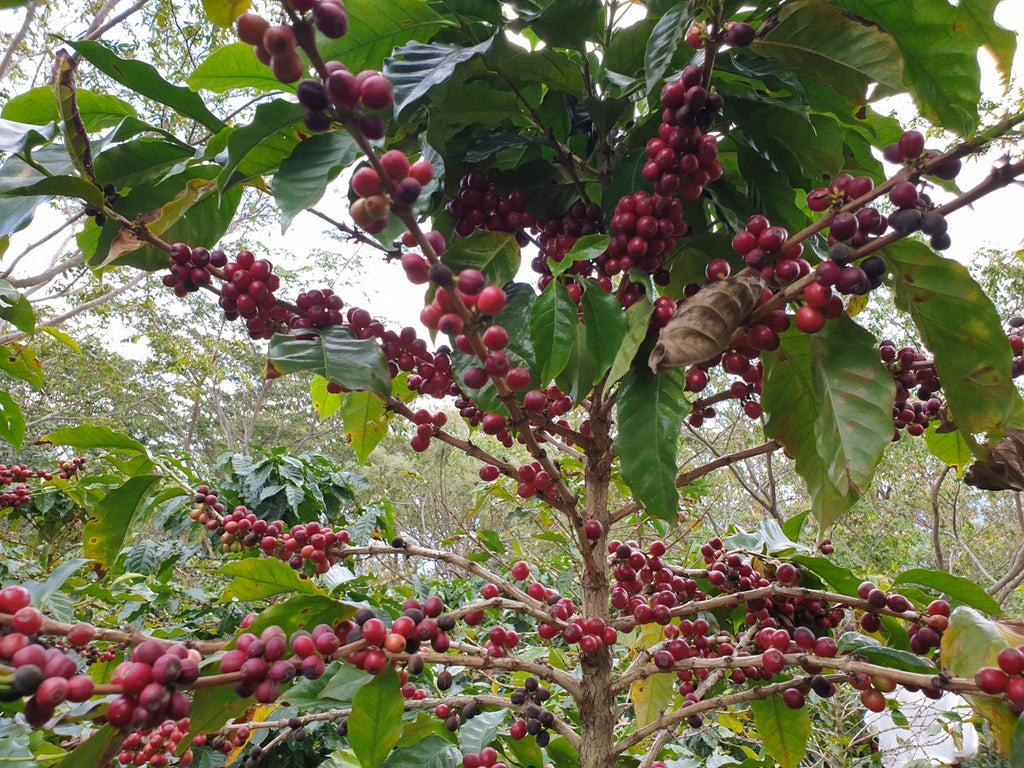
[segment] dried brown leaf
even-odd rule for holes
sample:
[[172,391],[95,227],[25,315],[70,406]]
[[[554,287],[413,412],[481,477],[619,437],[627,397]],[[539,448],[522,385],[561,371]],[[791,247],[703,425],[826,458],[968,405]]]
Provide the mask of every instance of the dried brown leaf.
[[756,306],[766,287],[766,281],[758,273],[742,273],[734,277],[709,284],[681,305],[674,316],[660,331],[659,339],[649,358],[649,365],[654,374],[667,369],[684,367],[711,358],[727,349],[734,333]]
[[989,459],[976,461],[967,469],[964,477],[966,484],[985,490],[1007,490],[1024,491],[1024,430],[1008,428],[1005,438],[992,450]]

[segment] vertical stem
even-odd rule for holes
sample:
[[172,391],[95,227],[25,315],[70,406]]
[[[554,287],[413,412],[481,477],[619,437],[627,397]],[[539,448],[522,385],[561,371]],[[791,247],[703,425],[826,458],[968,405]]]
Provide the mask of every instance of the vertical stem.
[[[602,414],[601,399],[598,394],[591,403],[591,427],[594,446],[587,450],[585,472],[585,499],[584,518],[601,522],[603,533],[596,542],[581,537],[583,608],[583,616],[608,619],[610,584],[606,560],[607,533],[611,520],[608,499],[613,453],[609,419]],[[615,697],[612,684],[612,661],[610,649],[603,648],[599,653],[581,655],[582,681],[582,695],[579,701],[580,727],[581,731],[580,768],[614,768]]]

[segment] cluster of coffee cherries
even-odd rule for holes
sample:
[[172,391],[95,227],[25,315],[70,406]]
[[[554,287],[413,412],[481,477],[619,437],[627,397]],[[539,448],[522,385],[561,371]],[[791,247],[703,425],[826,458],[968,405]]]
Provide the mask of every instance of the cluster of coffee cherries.
[[524,680],[523,685],[516,688],[509,697],[513,705],[524,708],[521,711],[524,717],[514,719],[509,728],[509,734],[513,739],[520,740],[528,734],[536,737],[536,743],[541,747],[546,746],[550,739],[549,728],[554,724],[554,714],[542,706],[550,699],[551,690],[541,685],[538,677],[530,676]]
[[26,505],[31,501],[32,489],[28,482],[34,479],[38,479],[47,482],[55,478],[66,479],[74,476],[85,462],[85,458],[76,457],[72,459],[59,461],[56,471],[41,468],[35,469],[30,468],[26,465],[0,465],[0,509],[21,507]]
[[[712,33],[707,22],[699,21],[691,25],[684,38],[687,45],[695,49],[701,49],[708,41],[724,41],[727,45],[735,47],[747,47],[754,41],[756,34],[754,27],[745,22],[727,22],[717,34]],[[656,764],[651,768],[657,768]]]
[[[607,251],[594,261],[600,274],[608,278],[620,273],[626,273],[636,267],[652,275],[656,284],[664,285],[668,283],[669,275],[663,268],[666,255],[675,248],[677,238],[688,233],[688,226],[683,217],[682,203],[676,198],[658,193],[653,195],[641,191],[622,197],[617,203],[610,224],[612,236]],[[638,296],[629,303],[635,303]]]
[[639,624],[657,623],[666,626],[672,621],[672,608],[683,602],[704,597],[694,578],[677,574],[661,560],[667,549],[663,541],[657,540],[651,542],[645,550],[635,541],[621,541],[616,539],[608,542],[608,551],[611,558],[611,574],[614,580],[610,593],[610,600],[613,608],[631,614]]
[[912,436],[921,436],[930,422],[941,419],[944,405],[941,390],[941,384],[933,364],[925,355],[911,347],[896,348],[895,343],[890,340],[883,340],[878,347],[881,360],[892,373],[896,384],[896,394],[893,407],[893,415],[895,427],[894,440],[899,439],[903,431]]
[[[402,614],[389,624],[382,620],[369,608],[361,608],[350,621],[336,631],[346,644],[364,642],[364,646],[344,657],[349,663],[372,674],[378,674],[392,663],[390,654],[409,654],[405,669],[406,674],[420,674],[424,667],[423,656],[418,652],[423,644],[427,644],[436,653],[446,653],[452,645],[448,633],[455,628],[457,621],[452,615],[443,613],[443,603],[439,597],[431,596],[422,602],[412,599],[406,601]],[[423,699],[427,692],[412,688],[402,694],[410,698]]]
[[[951,241],[944,216],[934,210],[934,205],[928,195],[920,191],[921,182],[901,181],[890,190],[889,199],[897,210],[888,215],[888,225],[900,233],[911,233],[919,230],[928,237],[932,248],[939,251],[949,248]],[[896,143],[888,146],[883,151],[883,157],[889,162],[911,166],[935,158],[939,153],[925,150],[925,137],[921,132],[911,130],[904,133]],[[929,172],[934,177],[945,180],[952,180],[958,175],[962,164],[958,158],[944,163]]]
[[[93,219],[97,227],[102,227],[106,224],[107,220],[106,214],[102,210],[88,204],[84,209],[84,214]],[[108,183],[103,186],[104,202],[106,206],[111,206],[117,202],[121,197],[114,184]]]
[[124,662],[115,669],[111,682],[121,687],[122,693],[109,704],[105,715],[107,722],[116,728],[151,729],[170,719],[177,721],[188,716],[191,710],[191,700],[180,688],[194,683],[199,678],[201,654],[178,644],[168,646],[157,640],[147,640],[134,648],[130,660]]
[[[479,316],[493,316],[499,314],[507,305],[507,296],[500,286],[487,284],[484,275],[478,270],[470,268],[462,270],[457,277],[443,263],[431,267],[429,271],[430,278],[438,287],[432,301],[421,310],[420,320],[428,329],[437,330],[456,338],[462,334],[464,327],[464,321],[457,311],[451,291],[457,291],[461,300],[468,308],[475,309]],[[470,346],[468,354],[476,354]],[[463,346],[468,343],[464,339]]]
[[[254,53],[261,63],[271,68],[276,78],[285,83],[296,82],[305,74],[305,67],[297,52],[298,39],[293,25],[271,25],[267,20],[255,13],[243,13],[236,21],[236,30],[240,41],[253,46]],[[328,38],[337,39],[347,33],[349,25],[346,9],[341,0],[288,0],[288,4],[293,11],[302,14],[311,12],[312,21],[319,31]]]
[[[31,594],[22,585],[11,585],[0,589],[0,613],[11,615],[0,629],[0,696],[31,697],[25,705],[24,714],[30,725],[38,727],[50,720],[58,706],[66,701],[83,702],[90,698],[95,687],[91,677],[79,673],[79,660],[57,648],[46,646],[38,636],[43,624],[43,614],[36,608],[31,606]],[[75,641],[91,642],[95,631],[83,625],[73,629]]]
[[[143,729],[129,733],[122,743],[116,761],[122,765],[144,766],[148,764],[152,768],[162,768],[169,765],[178,749],[179,742],[187,733],[190,726],[190,718],[186,717],[178,720],[169,719],[154,728]],[[190,749],[174,759],[178,765],[191,765],[194,760],[194,753]]]
[[999,651],[997,658],[997,667],[990,666],[979,668],[975,674],[975,684],[986,693],[996,695],[1005,694],[1009,701],[1011,712],[1016,716],[1020,716],[1024,711],[1024,646],[1010,646]]
[[[946,600],[934,600],[924,610],[925,624],[911,624],[908,629],[910,650],[919,655],[925,656],[939,647],[943,631],[947,630],[951,607]],[[897,593],[888,593],[877,587],[873,582],[867,581],[860,584],[858,588],[858,596],[868,604],[868,610],[860,616],[860,624],[865,631],[871,633],[879,631],[882,627],[878,611],[885,609],[898,613],[903,613],[913,610],[913,606],[907,598]]]
[[[552,278],[547,261],[562,262],[580,237],[599,233],[603,231],[603,213],[598,203],[577,201],[560,217],[537,220],[536,227],[538,233],[537,242],[541,252],[531,263],[532,269],[542,275],[539,286],[542,291]],[[590,272],[590,264],[586,261],[576,261],[568,272],[585,275]]]
[[740,337],[732,348],[691,368],[686,374],[686,391],[700,393],[706,389],[710,381],[710,373],[719,366],[727,374],[734,377],[728,388],[713,396],[695,398],[687,420],[691,427],[698,428],[718,414],[714,404],[723,400],[735,399],[741,402],[745,416],[755,420],[761,417],[763,410],[757,398],[762,393],[763,365],[758,358],[760,352],[775,350],[779,344],[778,334],[789,327],[789,318],[783,310],[775,310],[767,315],[761,322],[754,324],[746,334]]
[[360,167],[352,176],[351,187],[357,198],[350,206],[350,215],[355,223],[369,233],[378,233],[385,228],[392,205],[407,207],[416,202],[423,188],[434,179],[434,168],[428,160],[420,160],[412,164],[402,150],[392,149],[382,154],[378,161],[388,181],[388,186],[394,190],[390,194],[377,170],[369,166]]
[[496,232],[507,232],[515,234],[520,245],[525,245],[529,240],[526,231],[534,229],[537,224],[536,216],[527,209],[528,199],[526,193],[517,190],[504,194],[483,171],[475,171],[463,176],[460,180],[458,196],[448,202],[446,208],[455,223],[455,233],[462,237],[468,237],[477,229]]
[[280,695],[282,685],[289,684],[299,673],[308,679],[316,679],[323,675],[326,662],[341,644],[333,628],[327,625],[317,625],[312,633],[299,629],[289,638],[281,627],[273,625],[264,629],[259,636],[249,632],[243,632],[236,638],[233,649],[224,653],[220,660],[220,673],[239,673],[240,679],[234,683],[234,691],[241,697],[253,696],[261,703],[273,703]]

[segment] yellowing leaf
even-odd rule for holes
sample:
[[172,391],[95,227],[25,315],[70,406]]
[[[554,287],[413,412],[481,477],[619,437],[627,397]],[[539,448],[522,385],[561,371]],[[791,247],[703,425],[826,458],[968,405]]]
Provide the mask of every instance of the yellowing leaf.
[[223,28],[231,27],[237,17],[249,10],[251,4],[249,0],[203,0],[204,11],[211,22],[217,26]]

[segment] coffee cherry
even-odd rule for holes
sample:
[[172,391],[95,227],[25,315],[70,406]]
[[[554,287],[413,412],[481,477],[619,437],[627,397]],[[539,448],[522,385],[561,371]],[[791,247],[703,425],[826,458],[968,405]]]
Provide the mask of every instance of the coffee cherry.
[[900,138],[897,144],[897,148],[901,157],[906,160],[913,160],[920,157],[924,150],[925,138],[923,134],[917,131],[912,130],[904,133]]
[[726,25],[726,41],[729,45],[739,47],[747,47],[754,41],[756,33],[754,29],[750,24],[743,22],[728,22]]
[[336,39],[345,35],[350,27],[345,7],[340,0],[320,0],[313,7],[313,21],[320,32],[330,39]]
[[785,706],[791,709],[801,709],[805,703],[805,696],[803,692],[796,688],[788,688],[783,691],[782,698]]
[[360,88],[360,97],[364,105],[369,109],[380,110],[390,108],[394,102],[394,95],[392,83],[386,77],[375,73],[362,80]]
[[796,326],[801,332],[811,334],[818,332],[824,327],[825,321],[825,316],[821,311],[810,306],[806,305],[799,308],[794,316]]
[[499,314],[504,308],[507,302],[507,298],[503,290],[499,286],[491,285],[483,289],[480,293],[477,300],[477,307],[482,314],[491,316]]

